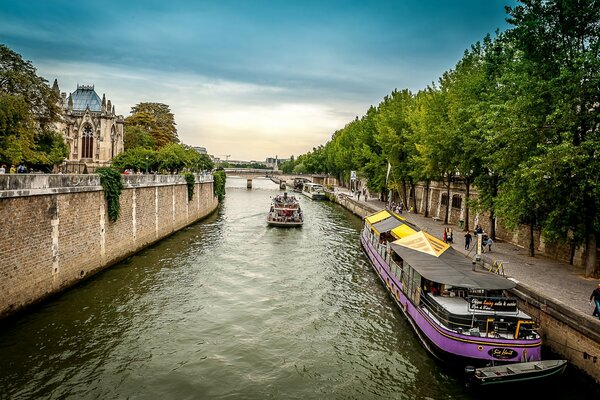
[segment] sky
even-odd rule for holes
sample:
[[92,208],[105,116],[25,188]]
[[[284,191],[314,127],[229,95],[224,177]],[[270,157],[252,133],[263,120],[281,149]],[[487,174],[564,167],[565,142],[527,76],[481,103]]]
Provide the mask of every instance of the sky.
[[264,160],[268,157],[287,158],[305,153],[330,140],[333,133],[381,102],[384,97],[395,89],[409,89],[414,92],[425,88],[455,66],[466,49],[489,34],[508,29],[504,5],[515,5],[514,0],[373,0],[367,1],[315,0],[164,0],[124,1],[0,0],[0,42],[32,62],[38,74],[52,83],[56,78],[62,92],[74,92],[78,84],[93,84],[100,97],[104,92],[115,106],[116,113],[128,117],[132,106],[142,102],[166,103],[174,114],[180,140],[187,145],[206,147],[209,154],[232,160]]

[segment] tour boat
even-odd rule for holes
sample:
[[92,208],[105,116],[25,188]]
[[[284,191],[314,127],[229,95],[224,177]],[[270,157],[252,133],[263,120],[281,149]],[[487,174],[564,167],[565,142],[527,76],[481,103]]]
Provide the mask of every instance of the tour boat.
[[447,244],[423,231],[400,216],[384,210],[365,218],[360,240],[363,248],[373,268],[399,308],[405,315],[425,348],[436,357],[451,363],[476,366],[537,361],[541,359],[541,340],[531,316],[518,309],[516,298],[509,297],[507,290],[515,287],[516,283],[499,275],[484,271],[476,271],[473,263]]
[[544,360],[542,361],[529,362],[479,368],[466,371],[468,374],[468,385],[474,388],[479,388],[501,384],[509,384],[526,383],[533,380],[540,380],[559,376],[565,371],[567,364],[567,360]]
[[314,200],[324,200],[327,198],[324,189],[322,185],[309,182],[305,182],[303,185],[302,194]]
[[284,227],[293,227],[302,226],[303,222],[303,214],[299,203],[295,196],[288,196],[287,192],[282,195],[278,195],[273,198],[270,210],[267,216],[267,222],[269,226]]

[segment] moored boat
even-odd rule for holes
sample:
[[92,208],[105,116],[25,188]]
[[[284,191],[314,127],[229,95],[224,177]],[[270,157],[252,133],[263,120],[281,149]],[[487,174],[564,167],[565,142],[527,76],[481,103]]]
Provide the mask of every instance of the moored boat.
[[493,364],[537,361],[541,360],[541,339],[530,316],[518,309],[516,299],[508,296],[507,290],[517,286],[514,282],[498,275],[487,272],[475,271],[471,262],[447,244],[423,231],[403,218],[387,211],[382,211],[365,218],[361,239],[361,244],[373,268],[400,309],[405,314],[423,345],[430,353],[443,360],[464,365],[482,366]]
[[533,380],[540,380],[559,376],[565,371],[567,364],[567,360],[543,360],[538,361],[478,368],[468,372],[468,382],[471,387],[478,388],[500,384],[509,384],[526,383]]
[[267,216],[267,222],[269,226],[284,227],[295,227],[302,226],[303,222],[303,213],[299,203],[295,196],[289,196],[287,192],[282,195],[278,195],[273,198],[270,210]]
[[323,200],[327,199],[323,185],[317,184],[310,182],[304,182],[302,190],[302,194],[314,200]]

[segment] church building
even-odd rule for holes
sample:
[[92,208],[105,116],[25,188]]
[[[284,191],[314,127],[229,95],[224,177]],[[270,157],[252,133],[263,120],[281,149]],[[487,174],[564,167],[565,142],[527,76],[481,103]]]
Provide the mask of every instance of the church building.
[[110,100],[107,101],[104,93],[101,100],[95,91],[93,85],[77,85],[77,90],[68,95],[60,92],[57,80],[54,80],[53,89],[61,97],[62,117],[60,122],[56,124],[56,129],[63,134],[69,149],[66,164],[85,164],[86,167],[94,169],[103,166],[108,166],[113,158],[124,150],[123,134],[124,126],[124,116],[115,114],[115,109]]

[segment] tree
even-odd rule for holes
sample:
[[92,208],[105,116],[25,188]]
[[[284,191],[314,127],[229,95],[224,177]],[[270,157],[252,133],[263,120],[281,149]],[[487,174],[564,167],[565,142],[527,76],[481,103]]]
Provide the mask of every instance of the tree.
[[533,80],[543,89],[546,108],[543,110],[545,139],[539,146],[539,154],[535,159],[539,173],[534,175],[538,185],[542,182],[554,189],[546,201],[549,208],[548,216],[543,222],[543,232],[547,238],[566,238],[571,231],[575,244],[585,244],[585,275],[590,276],[596,272],[596,256],[597,238],[600,227],[600,184],[597,177],[600,172],[598,157],[600,150],[600,138],[598,132],[600,121],[600,23],[600,2],[581,0],[523,0],[519,6],[506,8],[510,16],[509,22],[515,26],[510,32],[510,37],[523,55],[523,64],[527,66]]
[[150,131],[139,125],[126,125],[124,131],[124,151],[138,147],[149,149],[153,149],[155,146],[155,142],[151,135]]
[[24,61],[19,54],[14,52],[4,45],[0,45],[0,157],[10,163],[24,163],[48,170],[53,165],[61,163],[67,155],[67,149],[61,135],[52,130],[52,124],[58,120],[59,116],[58,96],[47,84],[46,80],[36,75],[36,70],[29,61]]
[[155,149],[159,149],[169,144],[175,143],[179,142],[174,116],[171,112],[169,106],[161,103],[142,102],[133,107],[131,111],[131,116],[127,117],[125,121],[126,127],[138,127],[149,133],[154,143]]

